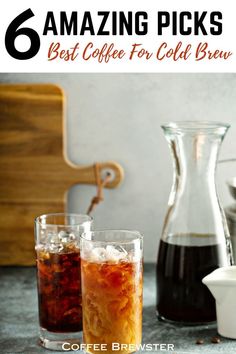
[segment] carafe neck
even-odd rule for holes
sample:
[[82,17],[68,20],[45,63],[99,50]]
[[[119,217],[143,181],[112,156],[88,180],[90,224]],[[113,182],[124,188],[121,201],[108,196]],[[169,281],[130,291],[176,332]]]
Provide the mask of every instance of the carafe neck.
[[194,134],[194,136],[185,135],[183,136],[177,135],[169,136],[168,138],[173,159],[174,175],[175,182],[187,184],[188,182],[194,186],[194,183],[200,184],[215,185],[215,174],[216,166],[221,140],[220,138],[213,137],[209,137],[203,134]]
[[183,188],[187,187],[191,185],[193,192],[195,186],[200,186],[208,188],[215,189],[215,174],[217,161],[220,147],[223,139],[228,128],[228,126],[215,126],[210,127],[200,126],[200,128],[196,122],[196,127],[182,126],[164,126],[163,128],[170,147],[173,159],[174,173],[174,183]]

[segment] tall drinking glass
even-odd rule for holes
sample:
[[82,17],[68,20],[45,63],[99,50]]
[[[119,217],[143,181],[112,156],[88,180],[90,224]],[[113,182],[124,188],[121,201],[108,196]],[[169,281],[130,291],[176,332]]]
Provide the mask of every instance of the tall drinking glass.
[[83,339],[85,351],[89,353],[122,353],[131,353],[136,351],[141,343],[142,335],[142,290],[143,268],[143,240],[141,235],[135,231],[108,230],[104,231],[97,231],[91,232],[88,238],[84,233],[81,237],[80,247],[81,249],[81,269],[82,291],[83,315]]
[[35,220],[35,236],[37,263],[38,299],[40,330],[40,344],[48,349],[57,350],[62,350],[64,341],[71,344],[79,342],[81,337],[82,325],[81,273],[80,272],[80,255],[79,240],[82,233],[87,234],[91,228],[92,220],[88,215],[68,214],[62,213],[60,214],[51,214],[39,216]]

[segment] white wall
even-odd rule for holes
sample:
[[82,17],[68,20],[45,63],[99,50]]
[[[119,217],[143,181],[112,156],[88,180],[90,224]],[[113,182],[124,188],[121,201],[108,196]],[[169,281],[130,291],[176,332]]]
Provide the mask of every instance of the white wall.
[[[128,228],[141,230],[145,237],[145,261],[155,261],[157,249],[167,202],[172,180],[172,168],[168,147],[160,127],[161,123],[171,120],[212,120],[228,122],[232,125],[222,147],[220,158],[236,158],[236,74],[231,74],[0,74],[0,82],[54,82],[61,85],[65,90],[68,96],[68,156],[74,162],[87,164],[96,161],[114,160],[120,163],[125,171],[125,180],[118,189],[105,191],[105,202],[97,208],[95,215],[97,228]],[[79,186],[71,189],[69,196],[69,211],[85,212],[91,198],[95,193],[95,186]],[[220,196],[224,205],[232,203],[224,182],[230,177],[236,175],[235,162],[219,165],[217,176]]]

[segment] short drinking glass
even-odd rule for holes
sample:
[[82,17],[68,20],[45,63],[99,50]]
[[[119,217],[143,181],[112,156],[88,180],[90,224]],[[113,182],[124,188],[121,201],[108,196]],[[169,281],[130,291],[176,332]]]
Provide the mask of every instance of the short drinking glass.
[[49,349],[56,350],[62,350],[64,342],[73,344],[80,342],[82,327],[82,311],[81,288],[80,257],[79,240],[82,233],[85,235],[91,230],[92,219],[86,215],[70,214],[60,213],[62,214],[51,214],[39,216],[35,220],[35,237],[37,261],[38,302],[39,311],[40,333],[40,341],[41,345]]
[[83,304],[83,340],[84,350],[89,353],[104,353],[108,354],[113,353],[131,353],[137,351],[142,339],[142,289],[143,267],[143,243],[142,236],[136,231],[107,230],[105,231],[95,231],[90,233],[89,237],[83,234],[80,241],[81,257],[82,302]]

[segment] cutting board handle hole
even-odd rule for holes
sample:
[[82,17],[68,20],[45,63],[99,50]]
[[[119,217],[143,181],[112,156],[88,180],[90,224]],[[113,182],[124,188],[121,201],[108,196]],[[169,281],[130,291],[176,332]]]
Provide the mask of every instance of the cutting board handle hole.
[[111,168],[103,168],[100,173],[101,180],[104,180],[108,174],[109,176],[110,174],[109,182],[113,182],[114,181],[116,176],[116,172]]

